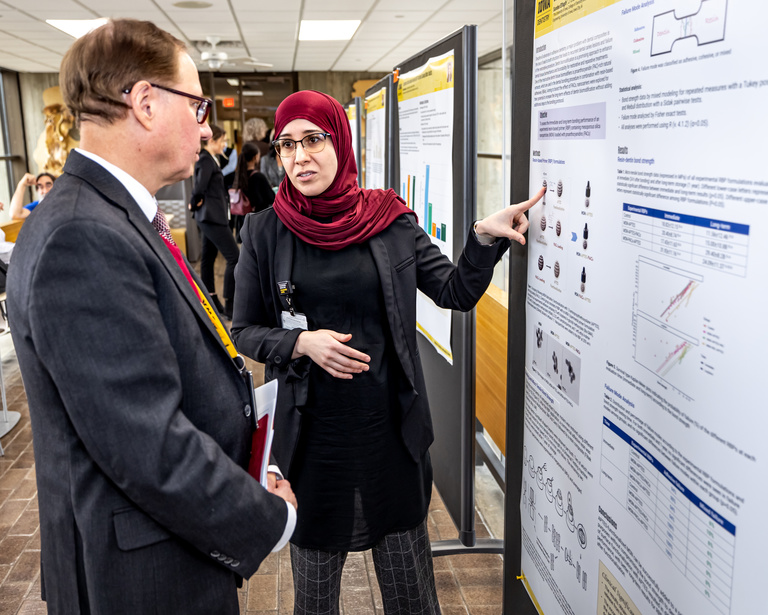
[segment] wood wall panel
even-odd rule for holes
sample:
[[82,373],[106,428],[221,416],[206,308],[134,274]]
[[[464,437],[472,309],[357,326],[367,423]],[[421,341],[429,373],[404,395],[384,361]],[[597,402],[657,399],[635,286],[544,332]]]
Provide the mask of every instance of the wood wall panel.
[[5,241],[11,242],[15,242],[17,238],[19,231],[23,224],[23,220],[12,220],[0,224],[0,226],[5,234]]
[[505,303],[502,303],[503,293],[492,286],[485,294],[476,307],[476,341],[475,396],[476,414],[487,433],[505,455],[506,411],[507,353],[508,311]]

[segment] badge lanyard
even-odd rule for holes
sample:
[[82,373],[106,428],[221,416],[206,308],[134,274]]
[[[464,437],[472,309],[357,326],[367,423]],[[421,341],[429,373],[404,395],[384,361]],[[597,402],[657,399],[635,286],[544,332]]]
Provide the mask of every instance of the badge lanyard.
[[258,429],[258,416],[255,397],[255,393],[252,372],[246,368],[245,361],[243,357],[239,355],[227,331],[220,319],[207,300],[205,296],[200,290],[197,284],[193,281],[194,287],[201,301],[202,306],[215,328],[230,357],[246,383],[249,393],[251,412],[252,426],[254,430]]
[[283,309],[281,316],[281,323],[283,328],[288,330],[299,328],[304,330],[308,330],[307,316],[296,311],[293,299],[293,293],[295,287],[290,280],[277,281],[279,296],[284,308],[285,307],[289,308],[287,310]]
[[254,431],[258,428],[257,410],[255,400],[255,395],[252,372],[246,369],[245,360],[237,351],[227,331],[220,319],[191,275],[181,255],[180,249],[161,236],[183,273],[194,289],[206,314],[213,325],[233,363],[245,381],[248,389],[250,402],[252,424]]

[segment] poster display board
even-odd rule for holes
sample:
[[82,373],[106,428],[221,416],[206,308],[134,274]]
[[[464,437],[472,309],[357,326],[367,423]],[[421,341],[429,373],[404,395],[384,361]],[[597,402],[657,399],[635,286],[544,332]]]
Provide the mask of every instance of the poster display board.
[[[394,99],[398,111],[393,113],[395,163],[392,177],[401,179],[397,191],[403,195],[402,184],[411,185],[410,203],[417,213],[420,224],[425,225],[424,204],[432,203],[432,224],[429,234],[451,260],[457,263],[476,210],[477,26],[466,26],[402,62],[394,71],[398,95]],[[425,335],[418,335],[417,339],[433,420],[435,440],[430,449],[434,481],[447,510],[458,529],[458,541],[441,541],[461,544],[433,544],[433,553],[448,554],[455,548],[478,547],[475,531],[474,488],[474,441],[475,426],[474,395],[474,313],[457,313],[450,316],[447,339],[441,338],[441,346],[450,352],[452,362]],[[419,158],[416,150],[403,157],[403,149],[431,151],[434,157]],[[434,92],[422,91],[419,82],[431,82]],[[445,126],[446,118],[436,114],[451,112],[450,126]],[[445,150],[437,153],[433,144],[438,140]],[[424,124],[414,124],[413,116],[420,116]],[[432,167],[438,163],[450,165],[450,169]],[[450,213],[445,212],[445,200],[451,203]],[[447,174],[451,178],[447,188],[443,183]],[[454,63],[448,67],[449,56],[454,57]],[[435,235],[440,222],[440,239]],[[413,75],[422,75],[421,79],[412,80]]]
[[348,102],[345,106],[347,116],[350,126],[352,137],[352,144],[358,171],[358,184],[363,185],[361,180],[363,168],[362,163],[362,133],[361,129],[362,115],[362,103],[360,97],[355,97],[352,101]]
[[767,124],[760,119],[768,98],[768,71],[764,64],[768,43],[760,31],[766,5],[725,0],[587,0],[559,3],[537,0],[534,26],[530,166],[530,192],[545,184],[546,196],[529,214],[523,488],[521,492],[522,568],[528,590],[542,614],[725,615],[764,612],[763,588],[758,579],[768,545],[764,511],[768,510],[765,395],[761,386],[765,376],[758,352],[767,342],[760,314],[765,310],[768,218]]
[[[409,207],[418,213],[419,222],[431,239],[449,259],[453,257],[453,136],[455,51],[451,50],[436,57],[431,57],[421,65],[400,75],[397,85],[399,134],[400,195]],[[419,330],[449,363],[453,362],[451,343],[451,312],[438,307],[419,291],[417,298],[417,325]]]
[[391,118],[393,110],[391,100],[393,87],[391,74],[377,82],[372,88],[366,91],[363,103],[365,114],[365,188],[370,189],[376,188],[383,189],[394,187],[390,178],[392,167],[391,155],[392,151],[392,125]]

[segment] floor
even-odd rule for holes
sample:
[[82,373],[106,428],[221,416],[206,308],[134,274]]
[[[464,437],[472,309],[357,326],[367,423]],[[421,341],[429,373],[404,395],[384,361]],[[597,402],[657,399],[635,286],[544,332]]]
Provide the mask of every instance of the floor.
[[[0,441],[6,454],[0,458],[0,615],[34,615],[48,613],[45,604],[40,598],[39,564],[40,548],[38,513],[32,438],[27,402],[11,338],[7,331],[0,335],[0,355],[9,411],[21,412],[20,423]],[[440,604],[444,615],[499,615],[502,609],[502,558],[497,554],[462,554],[435,558],[435,573]],[[289,615],[293,609],[292,578],[288,548],[267,558],[258,571],[243,587],[239,594],[242,615]],[[350,554],[343,573],[341,614],[346,615],[377,615],[383,612],[370,552]],[[503,523],[503,495],[485,466],[478,466],[476,474],[477,498],[476,530],[478,538],[502,536]],[[435,489],[429,514],[429,531],[432,541],[456,538],[457,532]]]

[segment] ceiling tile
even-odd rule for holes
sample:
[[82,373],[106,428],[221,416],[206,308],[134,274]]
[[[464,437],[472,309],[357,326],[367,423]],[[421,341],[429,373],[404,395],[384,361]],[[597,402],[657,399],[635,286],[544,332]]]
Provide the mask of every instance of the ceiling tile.
[[[304,5],[304,9],[305,13],[310,12],[320,12],[325,11],[329,12],[340,11],[356,11],[365,14],[374,3],[374,0],[305,0]],[[333,19],[333,17],[326,17],[329,19]]]
[[441,8],[446,4],[446,0],[418,0],[418,3],[413,0],[381,0],[376,7],[386,7],[387,10],[405,13],[412,12],[416,6],[421,11],[428,11],[431,13]]
[[236,12],[240,12],[241,10],[258,11],[268,15],[272,12],[279,11],[299,11],[302,3],[301,0],[281,0],[278,5],[272,0],[230,0]]
[[481,10],[465,10],[463,11],[441,11],[437,13],[430,18],[430,22],[436,23],[447,22],[455,22],[463,24],[461,25],[481,24],[496,18],[500,19],[501,11]]
[[236,13],[241,24],[245,22],[250,23],[257,24],[263,28],[268,29],[272,27],[278,27],[287,23],[292,25],[298,27],[299,12],[295,11],[273,12],[267,13],[256,11],[241,11]]
[[420,24],[429,19],[434,14],[430,11],[419,10],[417,11],[396,11],[390,10],[389,4],[385,4],[386,9],[375,10],[370,14],[368,19],[369,23],[378,24],[383,23]]
[[[472,7],[478,10],[484,10],[493,11],[498,14],[501,14],[503,7],[503,0],[474,0],[471,4]],[[445,6],[443,10],[450,11],[454,11],[467,10],[468,6],[467,2],[464,0],[450,0]],[[512,11],[511,3],[508,3],[508,11]]]

